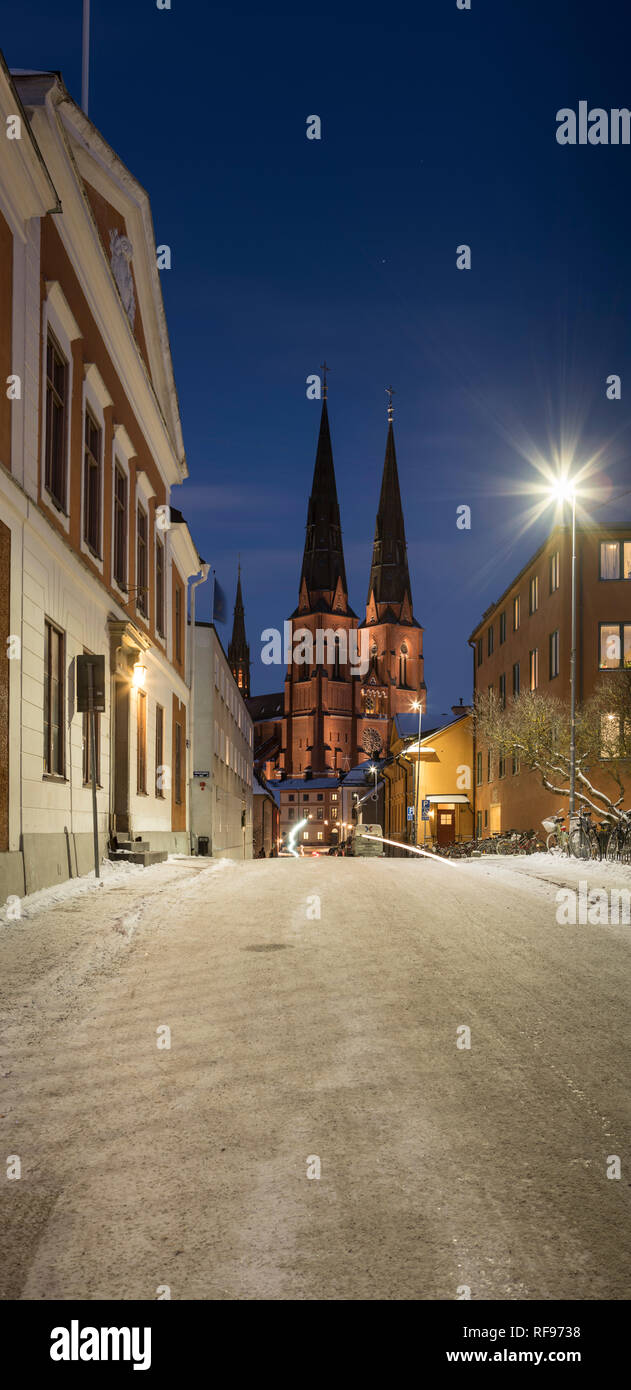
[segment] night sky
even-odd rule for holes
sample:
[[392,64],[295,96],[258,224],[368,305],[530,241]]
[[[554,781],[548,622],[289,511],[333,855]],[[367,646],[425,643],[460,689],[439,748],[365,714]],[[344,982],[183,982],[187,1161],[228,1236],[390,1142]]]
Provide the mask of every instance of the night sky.
[[[93,0],[90,117],[150,194],[157,240],[172,247],[173,268],[162,277],[191,480],[172,497],[188,518],[200,553],[215,566],[232,608],[239,551],[255,693],[282,688],[284,670],[259,665],[260,631],[281,624],[295,607],[320,408],[306,397],[306,377],[330,362],[329,404],[351,606],[363,612],[386,437],[387,383],[395,384],[395,428],[415,614],[424,627],[430,717],[471,693],[471,656],[466,637],[544,536],[551,510],[525,531],[526,486],[541,479],[531,460],[575,447],[575,468],[598,453],[589,506],[594,518],[630,517],[631,285],[631,146],[559,146],[555,112],[565,106],[631,107],[628,0],[599,6],[574,0],[474,0],[468,13],[449,0],[379,3],[253,4],[172,0],[172,11],[159,11],[151,0]],[[24,0],[6,15],[1,41],[9,66],[60,70],[71,93],[80,100],[81,0]],[[622,400],[607,401],[604,383],[611,372],[622,376]],[[456,248],[466,242],[472,249],[472,271],[456,270]],[[321,116],[322,141],[306,140],[306,117]],[[471,532],[456,529],[456,507],[472,507]],[[198,595],[198,616],[208,618],[209,588]]]

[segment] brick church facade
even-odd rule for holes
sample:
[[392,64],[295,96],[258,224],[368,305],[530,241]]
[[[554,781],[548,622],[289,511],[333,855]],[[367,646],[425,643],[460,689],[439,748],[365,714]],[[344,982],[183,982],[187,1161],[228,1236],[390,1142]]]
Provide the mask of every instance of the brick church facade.
[[[365,611],[361,618],[350,606],[343,551],[342,534],[325,387],[311,493],[308,505],[306,535],[297,606],[289,618],[292,652],[313,650],[313,660],[289,662],[282,694],[253,697],[248,703],[255,723],[255,758],[269,776],[279,772],[288,777],[340,777],[359,762],[388,752],[393,718],[419,701],[427,706],[423,666],[423,629],[414,617],[395,447],[392,405],[388,413],[388,431]],[[366,658],[360,675],[358,650]]]

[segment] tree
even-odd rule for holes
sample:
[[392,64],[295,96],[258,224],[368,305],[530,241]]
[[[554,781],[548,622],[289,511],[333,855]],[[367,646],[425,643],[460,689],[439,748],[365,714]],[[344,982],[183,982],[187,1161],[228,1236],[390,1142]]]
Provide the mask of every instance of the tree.
[[[622,813],[626,784],[631,774],[631,671],[610,672],[587,700],[576,708],[576,802],[600,815],[608,814],[617,819]],[[544,788],[564,798],[569,797],[570,769],[570,703],[540,691],[521,693],[503,707],[494,690],[477,696],[475,709],[476,737],[501,757],[517,756],[523,766],[539,774]],[[609,778],[615,789],[610,796],[603,785]]]

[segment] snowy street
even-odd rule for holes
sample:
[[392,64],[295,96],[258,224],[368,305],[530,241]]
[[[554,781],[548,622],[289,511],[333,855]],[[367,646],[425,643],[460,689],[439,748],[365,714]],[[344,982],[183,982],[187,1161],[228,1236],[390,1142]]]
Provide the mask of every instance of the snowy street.
[[[106,865],[104,886],[85,879],[23,902],[21,918],[0,924],[2,996],[1,1119],[4,1153],[20,1157],[21,1178],[3,1183],[1,1297],[11,1299],[156,1299],[167,1285],[172,1299],[451,1300],[467,1286],[473,1299],[625,1299],[631,1277],[631,1172],[629,984],[631,924],[557,921],[557,892],[568,887],[631,888],[630,870],[537,857],[462,862],[330,858],[235,862],[176,858],[149,868]],[[607,1176],[617,1155],[622,1176]]]

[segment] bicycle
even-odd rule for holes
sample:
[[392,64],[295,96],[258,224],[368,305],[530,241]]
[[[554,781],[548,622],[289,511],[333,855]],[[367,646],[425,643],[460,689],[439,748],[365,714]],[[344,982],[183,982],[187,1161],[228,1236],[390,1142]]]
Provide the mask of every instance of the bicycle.
[[605,852],[607,860],[624,863],[631,863],[631,811],[621,813],[620,819],[616,822],[608,837]]
[[573,857],[584,859],[600,859],[602,855],[600,839],[597,831],[591,820],[591,810],[583,807],[570,818],[569,845],[569,851]]

